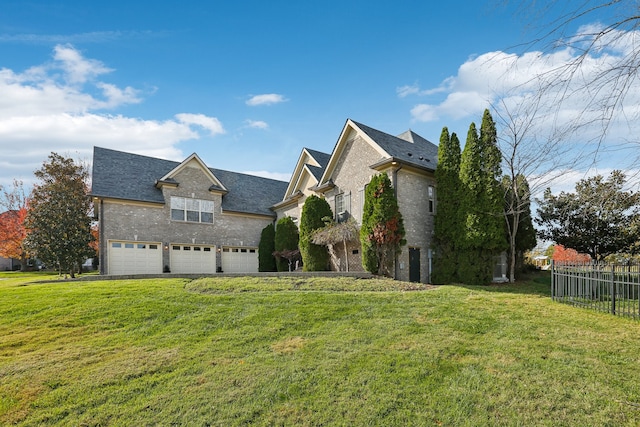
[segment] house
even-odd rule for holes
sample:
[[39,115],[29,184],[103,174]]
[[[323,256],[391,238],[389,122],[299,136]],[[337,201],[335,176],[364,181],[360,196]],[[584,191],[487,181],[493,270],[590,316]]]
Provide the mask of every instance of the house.
[[[336,221],[342,221],[350,217],[361,223],[365,188],[374,174],[386,172],[391,179],[404,221],[407,241],[395,263],[395,278],[402,280],[430,282],[430,247],[435,211],[435,170],[437,159],[437,146],[411,131],[393,136],[349,119],[345,124],[331,154],[307,148],[302,149],[289,183],[210,168],[195,153],[180,163],[101,148],[94,148],[92,194],[100,225],[100,271],[104,274],[155,273],[166,271],[182,273],[257,272],[257,250],[262,228],[285,216],[298,220],[306,197],[315,194],[326,199],[333,209]],[[348,250],[349,266],[350,271],[362,270],[360,247],[357,241]]]
[[[397,136],[390,135],[349,119],[345,124],[331,154],[322,153],[305,148],[299,158],[282,200],[272,207],[278,217],[289,216],[295,219],[299,218],[304,201],[309,194],[315,194],[326,199],[332,207],[336,221],[341,221],[351,216],[361,224],[365,188],[374,174],[386,172],[392,181],[405,227],[407,244],[403,248],[395,263],[395,277],[400,280],[422,282],[430,282],[430,248],[435,210],[435,179],[434,174],[437,161],[437,146],[411,131],[407,131]],[[363,270],[359,242],[355,242],[348,250],[348,257],[340,254],[340,259],[349,259],[349,271]]]
[[254,272],[258,270],[257,250],[262,229],[275,220],[276,214],[269,208],[281,198],[287,186],[286,182],[210,168],[194,153],[181,162],[176,162],[102,148],[94,147],[91,195],[99,221],[100,259],[100,274],[152,274],[166,272],[183,273]]

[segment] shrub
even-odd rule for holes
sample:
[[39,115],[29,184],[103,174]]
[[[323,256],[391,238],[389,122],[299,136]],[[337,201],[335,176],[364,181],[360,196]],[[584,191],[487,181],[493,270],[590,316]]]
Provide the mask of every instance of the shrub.
[[326,200],[314,195],[310,195],[305,201],[302,210],[300,222],[300,230],[299,243],[300,253],[302,257],[304,271],[323,271],[328,269],[329,254],[326,246],[315,244],[312,241],[313,233],[317,230],[323,228],[325,225],[323,218],[332,216],[332,212],[331,208]]

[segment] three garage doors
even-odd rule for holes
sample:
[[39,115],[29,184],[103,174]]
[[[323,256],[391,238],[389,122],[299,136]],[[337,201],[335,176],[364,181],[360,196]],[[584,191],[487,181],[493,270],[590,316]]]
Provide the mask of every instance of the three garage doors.
[[[161,242],[110,241],[108,245],[108,254],[109,264],[108,273],[116,275],[137,274],[157,274],[163,272],[163,247]],[[212,274],[217,271],[216,256],[216,247],[212,245],[170,244],[167,249],[169,253],[169,265],[171,273]],[[258,252],[256,248],[248,247],[222,247],[221,256],[222,271],[226,273],[252,273],[258,271]]]

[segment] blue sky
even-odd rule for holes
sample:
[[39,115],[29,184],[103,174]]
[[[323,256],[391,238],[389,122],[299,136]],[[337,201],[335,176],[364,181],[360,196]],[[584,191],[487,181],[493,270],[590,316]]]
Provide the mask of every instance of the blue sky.
[[[465,137],[470,121],[477,121],[504,86],[514,87],[516,79],[505,74],[505,57],[523,58],[528,54],[521,44],[536,35],[534,13],[516,13],[517,2],[454,0],[434,3],[422,1],[190,1],[55,1],[3,0],[0,4],[0,185],[7,185],[15,177],[31,185],[34,173],[51,151],[89,161],[93,145],[181,161],[195,151],[211,167],[287,179],[303,147],[331,152],[347,117],[394,135],[410,129],[437,144],[443,125]],[[535,67],[520,67],[517,78],[526,78]],[[544,59],[544,50],[530,56]],[[576,26],[596,22],[576,22]],[[586,172],[577,169],[575,177]]]

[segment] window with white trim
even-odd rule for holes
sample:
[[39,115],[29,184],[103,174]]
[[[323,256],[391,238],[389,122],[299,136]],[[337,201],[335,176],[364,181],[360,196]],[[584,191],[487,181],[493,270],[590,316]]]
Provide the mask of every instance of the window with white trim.
[[209,200],[205,200],[171,196],[171,219],[175,221],[179,221],[203,223],[213,223],[213,218],[214,202]]
[[435,211],[435,188],[432,186],[428,186],[428,209],[429,213],[434,213]]
[[335,208],[336,222],[343,222],[349,217],[351,208],[350,203],[350,193],[342,193],[335,196],[334,204]]

